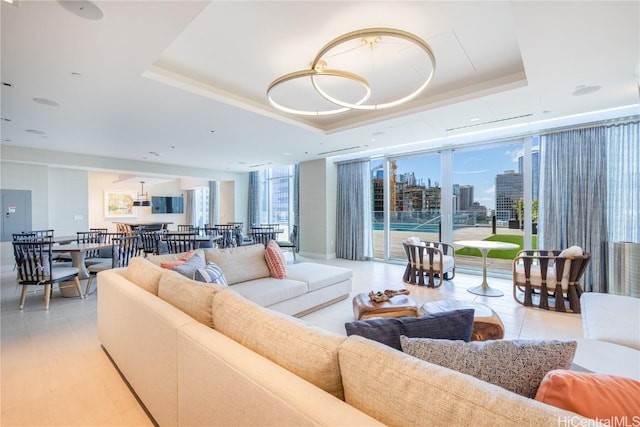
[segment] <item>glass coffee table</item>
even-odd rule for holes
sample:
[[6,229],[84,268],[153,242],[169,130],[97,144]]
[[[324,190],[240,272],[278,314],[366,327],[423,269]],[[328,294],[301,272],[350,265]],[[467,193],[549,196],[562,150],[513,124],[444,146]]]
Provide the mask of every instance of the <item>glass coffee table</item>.
[[502,250],[515,249],[519,248],[519,245],[504,242],[500,242],[479,240],[463,240],[459,241],[454,241],[455,244],[463,246],[476,248],[481,251],[483,258],[483,279],[481,285],[480,285],[466,289],[471,293],[479,295],[496,297],[505,295],[502,291],[494,288],[490,288],[487,282],[487,255],[490,250]]

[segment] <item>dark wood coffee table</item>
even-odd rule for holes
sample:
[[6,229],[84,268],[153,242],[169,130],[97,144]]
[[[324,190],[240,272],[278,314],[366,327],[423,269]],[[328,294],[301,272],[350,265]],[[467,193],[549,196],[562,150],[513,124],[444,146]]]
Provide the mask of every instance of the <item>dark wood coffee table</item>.
[[353,309],[355,320],[362,320],[377,317],[417,317],[418,309],[416,302],[411,298],[405,295],[398,295],[391,297],[388,301],[376,303],[371,301],[367,293],[362,293],[355,296],[353,300]]
[[420,315],[470,308],[474,308],[474,322],[471,340],[478,341],[502,339],[504,336],[504,325],[497,313],[487,305],[479,303],[459,300],[439,300],[425,303],[420,308]]

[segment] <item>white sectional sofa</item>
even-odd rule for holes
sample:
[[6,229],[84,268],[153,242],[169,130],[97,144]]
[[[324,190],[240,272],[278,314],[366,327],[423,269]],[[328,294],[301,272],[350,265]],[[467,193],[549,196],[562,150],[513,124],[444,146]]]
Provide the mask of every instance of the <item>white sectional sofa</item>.
[[[214,262],[221,268],[229,285],[233,286],[234,291],[259,305],[287,314],[299,317],[348,297],[352,288],[352,271],[346,268],[307,262],[286,265],[287,278],[283,279],[272,278],[265,257],[265,247],[261,244],[222,249],[211,249],[197,250],[196,254],[204,259],[205,263]],[[166,254],[147,258],[156,265],[178,261],[183,254]]]
[[[98,274],[98,332],[100,342],[159,426],[352,426],[475,425],[556,425],[561,418],[586,425],[593,421],[516,394],[473,377],[426,362],[379,343],[357,336],[343,336],[314,327],[299,319],[258,305],[234,290],[237,285],[224,286],[197,282],[138,257],[127,268],[104,271]],[[288,311],[308,310],[309,305],[300,294],[297,305]],[[304,271],[322,273],[313,266]],[[278,286],[262,281],[263,286]]]
[[640,381],[640,299],[633,297],[602,293],[586,292],[581,295],[580,301],[582,309],[581,315],[585,340],[579,340],[578,349],[575,356],[574,362],[591,371],[627,377]]

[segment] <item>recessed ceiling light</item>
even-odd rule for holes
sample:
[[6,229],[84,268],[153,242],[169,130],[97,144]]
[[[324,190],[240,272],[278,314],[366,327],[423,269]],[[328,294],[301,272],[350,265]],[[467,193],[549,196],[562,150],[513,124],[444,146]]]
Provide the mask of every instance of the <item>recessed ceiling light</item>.
[[13,84],[6,82],[2,82],[2,85],[6,87],[13,87]]
[[84,75],[80,74],[82,73],[74,72],[69,73],[74,77],[81,77]]
[[209,133],[213,133],[211,134],[215,133],[215,130],[209,130]]
[[478,117],[472,117],[471,119],[470,117],[470,122],[476,122],[480,121],[480,118]]
[[601,89],[601,86],[593,85],[595,86],[589,86],[581,85],[576,87],[574,91],[573,90],[572,95],[576,96],[580,96],[593,93]]
[[40,104],[48,106],[60,107],[60,104],[54,101],[48,99],[42,98],[33,98],[33,101]]
[[289,152],[284,152],[283,155],[287,156],[291,156],[293,154]]
[[31,129],[27,129],[26,132],[39,135],[45,135],[46,133],[42,131]]
[[239,161],[238,164],[240,165],[244,165],[248,162],[244,161]]
[[101,9],[90,1],[82,0],[75,0],[71,1],[59,0],[58,2],[63,8],[72,13],[82,18],[93,20],[98,20],[102,19],[104,15]]
[[11,119],[6,118],[2,118],[2,121],[9,122],[11,122]]

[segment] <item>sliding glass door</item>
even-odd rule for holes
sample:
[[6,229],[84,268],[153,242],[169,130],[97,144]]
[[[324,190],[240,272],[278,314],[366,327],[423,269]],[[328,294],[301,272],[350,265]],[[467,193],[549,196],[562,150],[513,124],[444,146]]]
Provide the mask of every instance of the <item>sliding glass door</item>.
[[[518,243],[520,247],[533,248],[537,245],[535,237],[537,213],[538,171],[537,138],[527,138],[505,143],[477,145],[465,149],[449,150],[402,157],[372,160],[374,247],[374,258],[386,260],[405,260],[401,241],[412,235],[424,240],[452,243],[458,240],[494,240]],[[475,268],[481,265],[480,253],[476,250],[457,247],[458,265]],[[489,268],[495,270],[508,270],[515,253],[494,251],[490,255]]]

